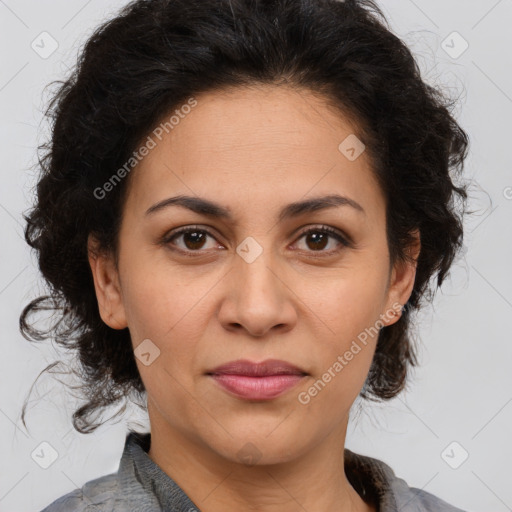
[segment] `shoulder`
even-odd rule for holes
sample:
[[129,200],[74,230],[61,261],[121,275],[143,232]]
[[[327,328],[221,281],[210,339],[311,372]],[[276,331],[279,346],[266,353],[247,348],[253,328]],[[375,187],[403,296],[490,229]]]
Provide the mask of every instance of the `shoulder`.
[[398,510],[423,512],[466,512],[461,509],[454,506],[434,495],[421,489],[413,487],[409,487],[403,479],[395,477],[393,485],[397,507]]
[[62,496],[47,506],[40,512],[101,512],[108,512],[116,510],[125,510],[120,508],[117,500],[118,492],[118,479],[117,474],[110,474],[90,481],[83,485],[80,489],[76,489]]
[[352,483],[360,488],[360,493],[365,493],[372,496],[378,503],[380,512],[392,512],[398,510],[405,512],[466,512],[450,504],[438,497],[424,490],[409,486],[405,480],[397,476],[391,467],[383,461],[369,456],[355,453],[345,448],[346,468],[350,473]]

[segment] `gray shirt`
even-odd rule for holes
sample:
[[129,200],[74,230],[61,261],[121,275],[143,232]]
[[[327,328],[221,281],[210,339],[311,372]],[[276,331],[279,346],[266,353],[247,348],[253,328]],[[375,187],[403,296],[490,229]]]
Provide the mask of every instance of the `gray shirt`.
[[[143,434],[128,432],[118,471],[87,482],[81,489],[77,489],[61,497],[40,512],[155,512],[160,511],[171,512],[200,512],[200,507],[192,502],[182,489],[147,455],[150,444],[150,434]],[[427,492],[416,488],[410,488],[403,479],[397,477],[389,466],[380,460],[357,454],[345,448],[345,472],[351,484],[365,501],[375,503],[378,512],[464,512]]]

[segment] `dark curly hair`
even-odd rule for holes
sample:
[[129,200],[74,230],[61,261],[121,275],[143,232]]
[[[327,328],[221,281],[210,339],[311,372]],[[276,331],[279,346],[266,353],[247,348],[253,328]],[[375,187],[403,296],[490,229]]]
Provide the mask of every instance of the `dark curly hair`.
[[[88,234],[94,234],[102,249],[117,255],[118,231],[129,179],[122,180],[109,192],[108,200],[100,200],[95,193],[131,156],[162,119],[193,96],[209,91],[262,84],[282,85],[314,92],[355,122],[386,200],[387,237],[391,262],[408,260],[413,231],[418,229],[422,240],[413,292],[397,323],[381,328],[374,358],[360,397],[372,400],[389,400],[404,388],[409,367],[418,364],[411,332],[411,315],[426,301],[431,301],[462,245],[462,224],[467,196],[467,185],[456,183],[454,173],[462,174],[469,138],[453,117],[452,108],[457,101],[424,82],[410,50],[389,28],[389,23],[373,0],[140,0],[131,2],[112,19],[99,26],[86,43],[68,80],[60,81],[45,113],[51,124],[51,140],[39,146],[37,200],[26,219],[25,240],[37,252],[39,268],[49,286],[49,293],[28,303],[20,315],[20,331],[29,340],[53,339],[63,347],[77,352],[76,369],[84,402],[73,414],[73,426],[81,433],[93,432],[100,424],[95,415],[112,405],[126,404],[129,396],[143,398],[145,390],[136,365],[128,328],[116,331],[101,321],[87,251]],[[52,310],[58,317],[47,329],[37,328],[31,314]],[[25,425],[26,401],[21,416]]]

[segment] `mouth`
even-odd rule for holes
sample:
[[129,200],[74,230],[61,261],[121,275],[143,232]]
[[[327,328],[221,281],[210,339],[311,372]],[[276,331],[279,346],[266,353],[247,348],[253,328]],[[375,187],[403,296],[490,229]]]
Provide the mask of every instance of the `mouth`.
[[308,373],[294,365],[282,360],[267,360],[256,364],[247,360],[237,360],[222,365],[205,374],[210,377],[225,391],[234,396],[245,400],[262,401],[275,399],[299,383]]

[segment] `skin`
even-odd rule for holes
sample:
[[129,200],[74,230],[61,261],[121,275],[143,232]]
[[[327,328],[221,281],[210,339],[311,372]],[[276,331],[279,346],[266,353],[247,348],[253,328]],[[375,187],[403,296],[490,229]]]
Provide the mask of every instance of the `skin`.
[[[101,317],[113,329],[129,328],[134,348],[148,338],[161,352],[149,366],[136,362],[147,391],[151,436],[150,457],[181,487],[200,509],[209,512],[249,510],[289,512],[298,510],[347,511],[375,511],[373,504],[365,503],[349,483],[344,472],[344,445],[350,409],[365,382],[378,338],[369,336],[367,343],[307,405],[299,402],[298,394],[309,389],[349,348],[360,333],[379,322],[387,326],[400,318],[389,313],[397,303],[407,303],[415,278],[415,263],[390,265],[385,226],[385,199],[373,175],[366,151],[351,162],[338,149],[339,144],[358,129],[312,92],[272,85],[205,93],[196,97],[198,104],[132,171],[119,236],[118,267],[112,254],[98,252],[93,237],[89,238],[89,256]],[[310,374],[295,387],[269,402],[241,400],[227,393],[205,373],[224,363],[242,358],[257,362],[270,358],[286,360]],[[209,199],[228,209],[234,221],[211,218],[174,205],[146,215],[146,210],[161,200],[182,194]],[[322,209],[278,222],[278,211],[288,203],[335,193],[351,198],[362,206],[364,213],[346,205]],[[353,246],[344,246],[330,235],[321,245],[314,237],[301,235],[308,227],[331,227],[351,237]],[[246,237],[253,237],[264,251],[250,264],[235,251]],[[200,240],[184,234],[162,244],[161,237],[183,226],[197,227],[211,233]],[[246,465],[240,456],[253,452],[253,464]],[[417,258],[420,240],[410,253]],[[193,253],[194,258],[180,254],[179,249]]]

